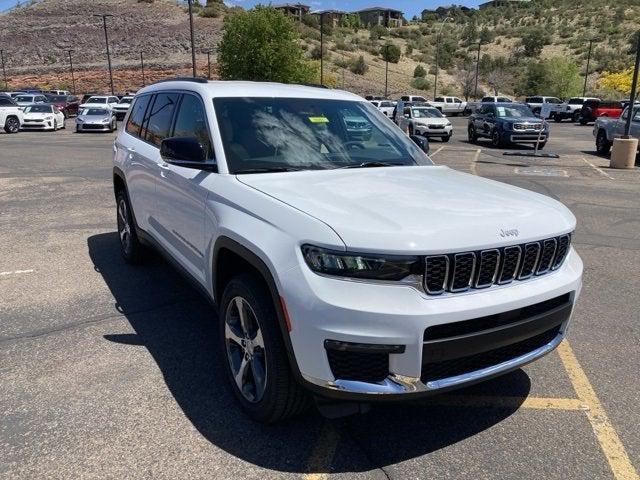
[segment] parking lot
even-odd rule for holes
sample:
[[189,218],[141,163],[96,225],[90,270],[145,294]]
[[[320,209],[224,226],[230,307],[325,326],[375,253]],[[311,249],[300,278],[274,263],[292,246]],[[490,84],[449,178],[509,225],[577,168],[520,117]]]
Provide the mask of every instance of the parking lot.
[[560,159],[502,155],[504,151],[531,152],[532,148],[494,149],[485,141],[473,146],[466,141],[466,118],[452,117],[455,135],[449,143],[431,142],[432,160],[465,172],[517,185],[561,200],[579,219],[573,243],[585,262],[584,285],[567,341],[542,360],[495,380],[417,403],[374,406],[370,413],[331,421],[314,412],[275,426],[258,425],[243,416],[226,384],[216,345],[215,311],[168,263],[154,255],[146,266],[130,267],[121,259],[115,221],[111,157],[114,134],[74,134],[70,119],[66,129],[53,133],[0,134],[0,407],[0,478],[311,478],[592,479],[634,480],[640,470],[640,379],[640,274],[640,170],[609,170],[608,159],[596,156],[591,129],[570,123],[551,124],[551,138],[544,151],[559,153]]

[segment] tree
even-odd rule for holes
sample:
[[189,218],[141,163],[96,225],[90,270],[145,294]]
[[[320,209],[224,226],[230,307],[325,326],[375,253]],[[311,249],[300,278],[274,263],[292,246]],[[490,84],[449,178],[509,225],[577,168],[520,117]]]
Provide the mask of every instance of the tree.
[[474,94],[476,76],[475,63],[469,60],[466,60],[459,63],[456,69],[455,75],[458,82],[461,87],[462,93],[466,100],[468,100],[470,96]]
[[479,37],[479,41],[483,44],[487,45],[486,44],[490,43],[494,40],[495,36],[495,35],[492,31],[485,27],[480,32]]
[[303,51],[297,44],[296,24],[281,12],[271,7],[257,6],[251,10],[238,12],[225,18],[223,36],[218,46],[218,54],[219,74],[221,79],[265,81],[308,83],[315,77],[314,67],[304,60]]
[[432,86],[431,82],[429,80],[424,77],[416,77],[418,78],[414,78],[411,82],[411,86],[416,89],[419,90],[431,90]]
[[542,92],[562,98],[574,96],[579,94],[581,90],[582,82],[579,71],[579,67],[571,61],[563,57],[552,57],[552,58],[540,61],[532,61],[528,64],[523,76],[518,81],[516,87],[516,93],[524,95],[538,94]]
[[375,26],[371,27],[369,36],[371,40],[377,40],[386,35],[387,34],[387,30],[384,26],[380,25],[373,25]]
[[471,19],[471,21],[467,24],[462,33],[462,39],[465,44],[468,45],[475,43],[478,37],[478,32],[476,24],[475,19]]
[[538,57],[541,53],[544,46],[550,43],[549,37],[545,31],[539,28],[531,28],[525,32],[521,39],[520,46],[522,47],[524,55],[528,57]]
[[421,78],[426,77],[427,72],[426,71],[424,67],[422,65],[418,64],[415,68],[413,73],[413,77],[416,78]]
[[352,13],[346,13],[340,18],[339,25],[342,27],[351,28],[356,30],[362,27],[359,15]]
[[368,69],[368,67],[362,55],[360,55],[356,60],[352,61],[349,68],[352,73],[360,75],[364,75]]
[[400,47],[391,43],[387,43],[389,44],[383,45],[380,49],[380,53],[383,59],[383,60],[387,61],[391,63],[398,63],[401,55]]

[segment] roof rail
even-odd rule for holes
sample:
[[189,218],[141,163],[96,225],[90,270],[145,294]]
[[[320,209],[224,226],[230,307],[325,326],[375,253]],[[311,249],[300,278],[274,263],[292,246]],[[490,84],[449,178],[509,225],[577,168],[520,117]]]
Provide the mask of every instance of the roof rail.
[[200,83],[203,84],[208,83],[208,79],[207,79],[203,77],[172,77],[170,78],[162,79],[152,83],[151,85],[168,82],[175,81],[180,81]]

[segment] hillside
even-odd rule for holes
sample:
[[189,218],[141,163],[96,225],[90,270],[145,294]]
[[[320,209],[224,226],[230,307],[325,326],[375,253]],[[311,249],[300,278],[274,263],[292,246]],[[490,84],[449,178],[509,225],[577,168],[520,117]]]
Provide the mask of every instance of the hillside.
[[[588,92],[612,96],[617,92],[602,92],[597,83],[598,75],[605,70],[618,71],[632,64],[629,40],[640,19],[640,3],[636,0],[609,0],[604,3],[594,0],[535,0],[520,7],[494,7],[479,11],[452,7],[447,13],[452,19],[443,25],[439,45],[439,65],[438,92],[465,96],[473,93],[478,39],[482,40],[479,87],[479,93],[497,90],[501,93],[521,95],[543,87],[531,79],[550,58],[559,57],[571,66],[566,75],[572,77],[566,92],[580,93],[589,39],[594,39]],[[71,86],[67,50],[72,49],[79,90],[98,90],[107,88],[108,80],[101,19],[91,16],[95,13],[109,13],[109,37],[117,91],[140,86],[140,51],[144,55],[147,80],[190,72],[189,27],[185,7],[172,0],[42,0],[35,5],[15,9],[1,17],[0,42],[4,47],[10,85]],[[324,59],[325,81],[333,86],[344,87],[358,93],[382,94],[384,90],[385,63],[380,54],[381,47],[388,42],[400,48],[399,62],[389,64],[389,92],[391,96],[408,92],[433,94],[437,33],[442,25],[443,13],[424,10],[422,18],[415,18],[403,27],[381,31],[351,24],[347,27],[325,28],[325,42],[329,46]],[[199,74],[206,75],[206,49],[213,49],[212,60],[215,64],[215,47],[221,36],[223,17],[230,12],[221,6],[215,19],[196,16],[195,24]],[[320,36],[316,18],[310,16],[298,23],[301,44],[310,58],[318,58]],[[351,65],[361,55],[368,69],[361,75],[351,72]],[[413,72],[421,64],[427,73],[421,82],[414,81]]]

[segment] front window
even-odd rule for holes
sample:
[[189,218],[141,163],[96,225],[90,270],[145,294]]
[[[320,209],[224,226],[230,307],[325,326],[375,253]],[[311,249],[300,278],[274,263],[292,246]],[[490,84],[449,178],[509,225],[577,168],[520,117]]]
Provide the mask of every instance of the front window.
[[51,103],[65,103],[67,100],[67,96],[57,95],[53,96],[50,96],[49,98]]
[[584,100],[580,98],[573,98],[568,101],[569,106],[570,105],[582,105],[584,102]]
[[47,105],[34,105],[26,107],[25,106],[24,112],[27,113],[52,113],[52,109],[51,106]]
[[530,117],[534,117],[534,115],[530,108],[524,105],[512,105],[508,106],[496,106],[496,115],[501,118],[506,117],[512,117],[521,118]]
[[86,103],[99,104],[106,104],[107,102],[105,97],[90,97]]
[[230,173],[345,168],[362,166],[413,165],[430,165],[431,161],[418,147],[395,126],[386,119],[368,102],[320,99],[284,98],[214,98],[214,105]]
[[85,116],[105,116],[109,113],[107,109],[95,108],[84,108],[80,113],[80,115]]
[[435,108],[412,108],[412,118],[444,118],[441,112]]
[[26,103],[33,103],[34,101],[34,97],[32,96],[18,96],[16,99],[17,102]]

